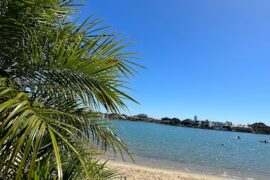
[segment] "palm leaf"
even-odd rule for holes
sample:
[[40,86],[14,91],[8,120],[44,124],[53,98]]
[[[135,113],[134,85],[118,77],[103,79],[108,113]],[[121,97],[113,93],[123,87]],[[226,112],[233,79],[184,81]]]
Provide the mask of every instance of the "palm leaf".
[[0,5],[0,167],[0,178],[7,179],[100,179],[110,178],[117,172],[106,168],[106,163],[99,162],[97,156],[108,148],[115,153],[129,153],[126,146],[109,127],[108,123],[101,120],[96,114],[102,106],[109,112],[117,113],[126,107],[126,100],[137,102],[126,93],[126,82],[128,78],[136,73],[134,67],[138,65],[130,60],[134,53],[124,51],[128,44],[125,38],[121,38],[110,32],[109,27],[101,25],[101,20],[90,17],[78,25],[79,20],[74,22],[70,21],[69,15],[75,12],[78,5],[71,0],[1,0]]

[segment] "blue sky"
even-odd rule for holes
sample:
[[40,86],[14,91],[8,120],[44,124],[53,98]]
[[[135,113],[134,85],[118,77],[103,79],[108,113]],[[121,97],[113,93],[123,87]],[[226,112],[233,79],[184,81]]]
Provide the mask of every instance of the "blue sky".
[[236,124],[241,123],[250,123],[258,121],[263,121],[270,125],[270,0],[154,0],[92,0],[83,2],[87,5],[81,8],[82,19],[92,14],[105,20],[105,24],[112,25],[112,30],[120,35],[130,37],[130,41],[134,41],[137,43],[128,49],[139,53],[137,62],[145,66],[146,70],[141,69],[139,74],[130,80],[129,86],[134,90],[128,92],[142,104],[138,105],[132,103],[128,103],[130,109],[127,114],[145,113],[153,117],[164,117],[193,118],[195,114],[201,119],[224,121],[229,120]]

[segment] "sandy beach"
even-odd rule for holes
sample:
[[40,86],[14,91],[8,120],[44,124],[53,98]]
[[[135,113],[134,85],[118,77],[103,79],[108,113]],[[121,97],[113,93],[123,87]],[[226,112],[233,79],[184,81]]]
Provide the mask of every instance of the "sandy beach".
[[158,169],[149,167],[146,167],[134,164],[119,162],[118,162],[112,161],[114,162],[109,162],[109,166],[115,168],[117,168],[121,174],[117,179],[124,180],[227,180],[229,179],[219,177],[201,174],[183,172],[179,171],[174,171],[162,169]]

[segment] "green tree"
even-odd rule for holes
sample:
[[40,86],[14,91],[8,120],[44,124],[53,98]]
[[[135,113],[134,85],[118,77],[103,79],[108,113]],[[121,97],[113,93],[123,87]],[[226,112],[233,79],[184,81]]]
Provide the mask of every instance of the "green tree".
[[116,35],[107,33],[107,27],[100,27],[100,20],[89,18],[80,24],[76,21],[71,21],[70,15],[76,12],[77,5],[71,0],[0,0],[0,168],[0,179],[105,179],[113,176],[115,171],[107,169],[104,163],[100,163],[96,158],[102,144],[116,152],[128,151],[126,145],[111,131],[106,122],[98,120],[96,113],[102,106],[109,112],[118,113],[121,108],[126,108],[123,98],[137,102],[124,92],[125,80],[134,73],[133,64],[129,60],[132,53],[122,51],[127,46],[123,39],[119,39]]

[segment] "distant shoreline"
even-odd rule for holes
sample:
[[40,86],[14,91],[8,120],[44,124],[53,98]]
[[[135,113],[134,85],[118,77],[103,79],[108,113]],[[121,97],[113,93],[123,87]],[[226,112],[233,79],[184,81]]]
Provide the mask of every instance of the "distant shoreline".
[[129,116],[122,114],[123,115],[115,114],[102,114],[104,119],[115,120],[134,121],[153,123],[159,124],[166,125],[181,127],[194,128],[211,130],[226,131],[235,132],[248,133],[261,134],[265,134],[269,135],[270,133],[270,127],[261,122],[252,124],[251,125],[235,126],[230,122],[215,122],[206,120],[204,121],[188,119],[182,120],[175,118],[171,118],[173,119],[167,118],[157,119],[149,117],[145,115]]
[[[199,129],[206,130],[220,131],[229,132],[247,133],[250,134],[257,134],[255,133],[250,132],[238,131],[223,130],[208,128],[192,127],[180,125],[169,124],[165,124],[158,122],[152,122],[140,120],[133,121],[135,120],[121,119],[109,119],[107,120],[112,120],[112,121],[116,120],[123,121],[138,122],[142,122],[149,123],[158,124],[168,126],[180,127],[185,128]],[[267,135],[269,134],[264,134]]]

